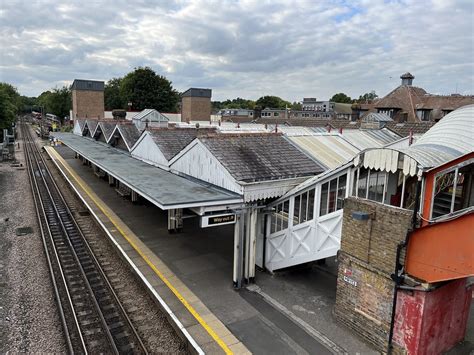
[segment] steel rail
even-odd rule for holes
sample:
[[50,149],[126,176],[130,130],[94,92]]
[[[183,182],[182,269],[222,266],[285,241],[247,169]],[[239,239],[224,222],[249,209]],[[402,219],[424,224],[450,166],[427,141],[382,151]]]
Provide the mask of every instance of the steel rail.
[[[77,254],[71,238],[76,238],[71,235],[71,226],[75,235],[77,234],[80,240],[79,248],[85,248],[95,267],[94,271],[98,273],[106,291],[113,299],[113,304],[120,315],[120,321],[124,321],[126,329],[131,330],[133,340],[130,344],[137,346],[137,351],[146,354],[148,353],[141,339],[127,314],[101,266],[94,254],[82,231],[72,213],[65,199],[50,172],[43,157],[34,141],[31,137],[31,133],[28,128],[23,124],[24,139],[29,138],[28,146],[28,155],[30,174],[34,179],[39,201],[40,199],[45,221],[47,222],[48,219],[38,186],[37,178],[41,178],[48,197],[51,203],[57,221],[61,227],[63,238],[65,239],[82,275],[82,278],[91,296],[103,329],[106,333],[111,350],[115,353],[119,353],[115,338],[111,331],[98,302],[96,292],[100,293],[102,289],[93,290],[87,275]],[[61,270],[61,277],[67,293],[71,309],[74,316],[75,324],[79,330],[78,333],[82,335],[81,327],[77,318],[74,306],[69,293],[66,278],[61,267],[61,263],[49,225],[45,223],[50,235],[51,244],[53,247],[57,262]],[[33,159],[34,157],[39,177],[36,176],[33,167]],[[84,339],[81,335],[82,344],[84,345],[83,350],[87,352]],[[59,294],[59,290],[55,290]],[[67,223],[68,227],[64,224]]]

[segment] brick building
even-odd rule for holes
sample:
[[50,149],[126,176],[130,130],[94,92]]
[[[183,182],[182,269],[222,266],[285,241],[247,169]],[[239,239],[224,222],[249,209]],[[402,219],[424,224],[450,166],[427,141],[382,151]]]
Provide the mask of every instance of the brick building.
[[[338,284],[334,314],[336,318],[381,350],[387,349],[391,323],[392,307],[394,295],[394,283],[391,277],[397,257],[397,245],[405,240],[406,235],[411,226],[412,211],[386,206],[373,201],[351,197],[345,200],[344,209],[342,235],[339,256]],[[357,218],[362,211],[368,219]]]
[[212,89],[190,88],[182,94],[181,111],[181,122],[200,121],[209,121],[211,116],[211,103]]
[[412,85],[414,77],[411,73],[405,73],[400,77],[402,80],[401,85],[382,98],[373,103],[368,111],[375,111],[380,113],[384,113],[391,117],[396,122],[405,122],[438,121],[447,114],[456,109],[465,105],[474,104],[474,96],[471,95],[465,96],[457,94],[447,95],[436,95],[427,93],[423,88],[417,87]]
[[71,119],[84,118],[104,118],[104,82],[102,81],[85,80],[75,79],[72,85],[72,99],[73,103],[72,108],[72,115]]

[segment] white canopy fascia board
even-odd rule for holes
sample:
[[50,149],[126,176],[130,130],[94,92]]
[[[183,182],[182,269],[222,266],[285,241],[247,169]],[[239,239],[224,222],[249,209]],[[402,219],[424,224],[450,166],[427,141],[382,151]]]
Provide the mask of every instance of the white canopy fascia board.
[[138,145],[145,137],[145,136],[150,134],[149,133],[147,130],[144,130],[141,134],[137,141],[135,143],[132,147],[130,151],[130,153],[132,153]]
[[[196,146],[198,145],[202,148],[209,154],[225,176],[227,180],[234,184],[236,188],[239,186],[238,191],[234,191],[236,193],[243,194],[243,183],[236,180],[224,166],[212,153],[197,137],[192,142],[179,153],[175,157],[169,161],[169,171],[174,172],[185,175],[189,175],[184,172],[173,168],[174,163],[175,164]],[[225,189],[225,186],[220,186],[214,183],[211,184],[221,187]],[[196,176],[191,176],[196,179],[200,179],[200,177]],[[233,191],[228,187],[227,190]]]
[[238,183],[242,184],[244,193],[244,201],[249,202],[271,198],[279,197],[286,194],[290,190],[301,183],[306,180],[311,179],[311,177],[300,177],[296,178],[292,178],[278,180],[262,181],[250,183],[238,182]]
[[185,154],[197,144],[200,143],[197,137],[193,141],[191,141],[188,145],[172,158],[169,162],[170,167]]
[[119,133],[126,146],[128,151],[130,152],[130,148],[120,129],[120,125],[118,124],[116,124],[113,131],[112,132],[107,143],[109,144],[111,140],[114,135],[114,134],[117,129]]

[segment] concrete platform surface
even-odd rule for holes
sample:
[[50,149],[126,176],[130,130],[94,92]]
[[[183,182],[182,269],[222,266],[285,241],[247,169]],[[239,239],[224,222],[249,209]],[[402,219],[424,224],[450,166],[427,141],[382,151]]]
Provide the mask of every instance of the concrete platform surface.
[[[292,269],[272,275],[261,271],[257,272],[255,285],[237,292],[232,286],[233,226],[201,229],[197,218],[186,219],[183,233],[169,234],[167,230],[167,213],[147,203],[136,205],[121,197],[103,180],[96,177],[90,167],[83,165],[69,148],[62,146],[54,149],[63,158],[64,169],[69,169],[77,177],[70,181],[86,194],[92,195],[107,213],[100,212],[100,217],[106,221],[105,226],[115,234],[117,226],[131,236],[131,241],[146,253],[147,261],[118,232],[117,239],[123,248],[144,272],[150,283],[176,313],[182,324],[207,353],[231,352],[238,353],[252,352],[258,354],[313,354],[336,353],[365,354],[376,353],[373,349],[335,321],[332,316],[336,285],[335,266],[332,261],[326,265]],[[157,275],[157,271],[163,275],[185,300],[211,330],[203,326],[164,281]],[[49,152],[56,160],[61,158]],[[148,262],[157,267],[155,271]],[[115,222],[110,222],[110,215]],[[96,203],[89,198],[91,204]]]

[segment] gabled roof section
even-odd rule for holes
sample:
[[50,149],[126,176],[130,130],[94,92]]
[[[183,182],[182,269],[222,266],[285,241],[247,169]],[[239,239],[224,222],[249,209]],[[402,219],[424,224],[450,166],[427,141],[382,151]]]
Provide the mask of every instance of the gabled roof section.
[[426,93],[424,89],[417,87],[406,85],[401,85],[395,89],[387,95],[381,99],[375,104],[375,108],[380,109],[384,109],[395,108],[399,109],[401,114],[407,114],[407,122],[418,122],[419,120],[416,115],[415,110],[416,110],[416,106],[422,102],[422,99]]
[[151,129],[148,131],[152,138],[155,143],[166,158],[169,161],[181,151],[189,144],[199,135],[215,132],[215,129],[203,129],[183,128],[173,129],[167,128],[162,129]]
[[77,119],[77,122],[79,126],[81,133],[82,133],[86,124],[86,120],[84,119]]
[[292,144],[280,134],[265,134],[210,135],[206,137],[198,137],[202,144],[209,150],[237,181],[246,182],[253,182],[282,179],[310,176],[318,174],[324,171],[325,169]]
[[96,130],[98,124],[98,120],[89,119],[87,120],[86,121],[89,131],[89,136],[92,138]]
[[143,121],[147,120],[150,122],[168,122],[169,118],[154,109],[145,109],[134,116],[133,116],[132,120],[138,120]]
[[115,130],[118,130],[125,143],[126,144],[129,151],[131,150],[131,149],[140,137],[140,132],[136,127],[135,125],[128,123],[122,124],[124,123],[120,124],[117,124]]
[[[108,142],[114,130],[116,125],[116,121],[99,121],[98,126],[99,127],[100,127],[101,131],[104,136],[106,142]],[[96,132],[97,130],[98,128],[96,128]]]

